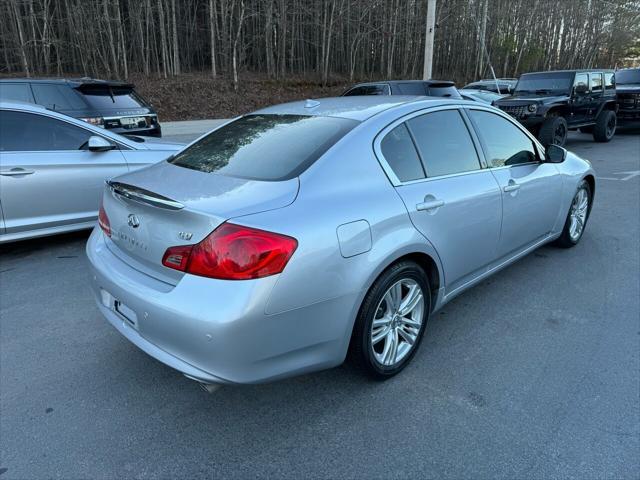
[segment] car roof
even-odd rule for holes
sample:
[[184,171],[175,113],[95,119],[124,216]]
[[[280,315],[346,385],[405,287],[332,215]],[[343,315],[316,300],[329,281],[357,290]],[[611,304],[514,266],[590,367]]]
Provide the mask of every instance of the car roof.
[[440,80],[434,79],[424,80],[408,79],[406,80],[385,80],[366,82],[358,83],[351,86],[348,88],[350,89],[361,86],[373,85],[386,84],[393,85],[411,83],[424,83],[428,85],[446,87],[455,87],[455,82],[448,80]]
[[556,73],[578,73],[601,72],[607,72],[614,73],[614,69],[604,68],[606,69],[600,68],[593,68],[589,69],[578,69],[556,70],[543,71],[533,72],[527,72],[521,75],[535,74]]
[[102,86],[121,87],[134,88],[134,85],[130,83],[120,81],[96,79],[87,77],[79,78],[62,78],[58,77],[42,78],[26,78],[22,77],[20,78],[8,78],[0,79],[0,83],[45,83],[49,84],[53,83],[69,85],[73,87],[86,86]]
[[421,99],[427,99],[431,97],[415,96],[370,95],[369,96],[330,97],[280,104],[271,106],[252,113],[259,114],[284,114],[337,117],[363,121],[383,111]]
[[335,117],[350,119],[362,122],[381,112],[413,103],[420,103],[420,108],[450,104],[455,105],[468,104],[473,105],[478,103],[457,99],[449,99],[442,97],[416,96],[386,95],[372,95],[364,96],[332,97],[286,103],[269,107],[251,113],[254,114],[282,114]]

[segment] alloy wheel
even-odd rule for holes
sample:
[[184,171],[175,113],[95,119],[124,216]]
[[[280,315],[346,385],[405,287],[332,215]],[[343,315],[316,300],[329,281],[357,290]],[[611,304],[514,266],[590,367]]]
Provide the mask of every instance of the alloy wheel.
[[579,239],[583,231],[587,218],[589,203],[589,195],[586,189],[583,187],[578,190],[571,205],[570,217],[569,234],[572,240],[575,242]]
[[386,367],[392,367],[398,364],[412,351],[418,339],[422,326],[425,301],[423,291],[419,284],[414,279],[404,278],[394,283],[385,293],[377,306],[371,328],[370,341],[376,361]]

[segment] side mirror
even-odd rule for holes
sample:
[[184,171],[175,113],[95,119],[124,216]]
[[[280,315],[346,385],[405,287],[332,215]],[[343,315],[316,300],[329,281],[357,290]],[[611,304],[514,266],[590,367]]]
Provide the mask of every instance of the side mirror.
[[89,138],[88,143],[88,150],[94,152],[100,152],[112,150],[116,148],[116,146],[107,140],[100,136],[94,135]]
[[576,85],[574,89],[575,92],[580,95],[584,95],[584,94],[588,93],[589,89],[587,85],[582,83],[581,83],[577,85]]
[[565,149],[555,144],[550,144],[552,145],[547,146],[545,152],[545,161],[549,163],[561,163],[565,160],[567,152]]

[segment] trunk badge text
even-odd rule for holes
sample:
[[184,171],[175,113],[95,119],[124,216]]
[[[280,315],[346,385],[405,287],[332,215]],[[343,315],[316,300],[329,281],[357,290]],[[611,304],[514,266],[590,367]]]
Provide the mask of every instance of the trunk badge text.
[[127,222],[129,226],[133,228],[137,228],[140,224],[140,222],[137,216],[133,214],[129,214]]
[[187,241],[192,239],[193,233],[189,232],[179,232],[178,235],[180,239]]

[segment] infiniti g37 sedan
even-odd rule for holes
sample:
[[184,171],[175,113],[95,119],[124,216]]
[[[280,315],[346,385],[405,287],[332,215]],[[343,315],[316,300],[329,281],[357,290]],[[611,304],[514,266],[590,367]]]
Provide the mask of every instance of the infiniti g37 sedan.
[[167,158],[183,146],[163,143],[138,142],[68,116],[35,105],[0,102],[0,243],[88,228],[95,225],[105,180]]
[[391,96],[364,96],[291,103],[264,109],[225,124],[166,161],[113,180],[106,186],[98,225],[86,246],[99,310],[118,331],[145,352],[203,384],[263,382],[338,365],[348,356],[376,378],[387,378],[401,371],[416,353],[430,315],[462,291],[550,240],[568,248],[579,242],[589,216],[595,189],[594,173],[589,163],[555,145],[545,150],[522,126],[495,108],[461,100]]

